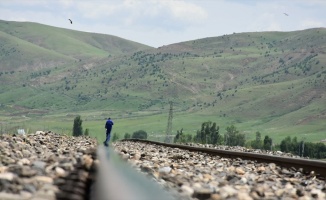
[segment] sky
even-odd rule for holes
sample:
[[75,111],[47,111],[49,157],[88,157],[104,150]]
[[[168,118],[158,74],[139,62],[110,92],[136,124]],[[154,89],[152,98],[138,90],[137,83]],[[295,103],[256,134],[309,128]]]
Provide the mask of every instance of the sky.
[[[107,1],[95,0],[90,1],[82,0],[0,0],[0,20],[15,21],[24,21],[35,22],[48,25],[82,31],[107,34],[116,36],[154,47],[158,47],[175,43],[209,37],[215,37],[227,34],[246,32],[277,31],[292,31],[320,27],[326,27],[326,0],[105,0]],[[73,24],[70,24],[69,19],[73,20]]]

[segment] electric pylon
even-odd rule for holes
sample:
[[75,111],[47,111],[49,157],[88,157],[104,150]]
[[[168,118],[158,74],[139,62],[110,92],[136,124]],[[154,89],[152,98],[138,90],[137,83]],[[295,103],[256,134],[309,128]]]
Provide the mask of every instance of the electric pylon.
[[173,103],[172,101],[168,102],[170,103],[170,108],[169,112],[168,121],[166,132],[166,136],[165,141],[167,143],[171,143],[172,141],[171,142],[172,131],[172,127],[173,111]]

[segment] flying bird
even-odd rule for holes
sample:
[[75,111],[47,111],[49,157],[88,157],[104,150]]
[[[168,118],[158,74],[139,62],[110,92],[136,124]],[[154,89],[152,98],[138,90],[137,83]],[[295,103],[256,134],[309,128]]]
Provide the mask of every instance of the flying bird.
[[70,18],[69,20],[72,25],[72,20]]
[[287,13],[283,13],[284,15],[289,16]]

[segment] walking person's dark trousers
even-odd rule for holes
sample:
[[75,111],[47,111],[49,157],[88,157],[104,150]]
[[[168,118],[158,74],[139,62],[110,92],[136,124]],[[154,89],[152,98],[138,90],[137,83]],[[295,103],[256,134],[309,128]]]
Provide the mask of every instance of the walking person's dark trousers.
[[111,129],[107,129],[106,132],[106,138],[105,142],[104,142],[107,147],[109,140],[110,142],[111,130]]

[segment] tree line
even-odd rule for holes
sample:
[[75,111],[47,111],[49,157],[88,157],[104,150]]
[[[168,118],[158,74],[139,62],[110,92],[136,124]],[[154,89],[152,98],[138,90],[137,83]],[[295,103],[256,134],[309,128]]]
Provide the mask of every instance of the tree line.
[[[220,127],[214,122],[209,121],[202,123],[200,130],[197,130],[196,134],[194,135],[188,133],[184,133],[183,129],[177,131],[173,141],[175,143],[192,143],[190,142],[205,144],[223,145],[232,146],[241,146],[249,148],[257,149],[270,150],[279,150],[283,152],[290,153],[303,157],[307,157],[321,159],[326,159],[326,145],[321,142],[317,143],[298,141],[297,137],[292,138],[289,136],[282,140],[280,144],[274,145],[272,138],[267,135],[262,140],[262,134],[258,131],[255,136],[255,139],[250,141],[246,141],[245,134],[241,133],[234,125],[228,126],[224,134],[220,133]],[[82,120],[80,116],[76,116],[74,120],[73,131],[73,136],[89,135],[89,130],[87,129],[83,132],[82,124]],[[125,133],[124,139],[134,138],[132,139],[147,139],[148,135],[146,131],[142,130],[137,130],[133,134]],[[115,132],[112,137],[112,142],[119,140],[119,135]]]
[[306,142],[297,140],[297,137],[293,137],[292,140],[289,136],[287,137],[281,141],[280,146],[280,150],[284,152],[290,152],[290,153],[304,157],[307,157],[321,159],[325,159],[326,157],[326,145],[320,142],[318,143]]
[[[74,118],[74,120],[72,134],[72,135],[77,137],[78,136],[89,136],[89,129],[86,128],[84,132],[83,131],[82,122],[84,121],[82,120],[80,115],[79,115]],[[124,136],[125,139],[131,138],[138,139],[147,139],[147,132],[143,130],[138,130],[140,131],[136,131],[131,135],[128,133],[127,132]],[[119,140],[119,136],[117,133],[113,133],[111,141],[112,140],[113,142]]]
[[289,136],[282,140],[280,144],[274,145],[272,138],[267,135],[262,139],[262,136],[260,132],[256,132],[256,136],[254,140],[246,141],[245,134],[240,133],[234,125],[232,125],[226,128],[226,133],[222,134],[220,132],[220,127],[214,122],[209,121],[207,122],[203,122],[199,131],[198,129],[194,136],[191,134],[187,134],[183,132],[183,129],[179,130],[174,138],[174,143],[188,143],[192,142],[204,144],[226,145],[229,146],[241,146],[249,148],[257,149],[270,150],[279,150],[283,152],[290,153],[300,156],[321,159],[326,159],[326,145],[320,142],[316,143],[300,141],[297,140],[297,136],[291,139]]

